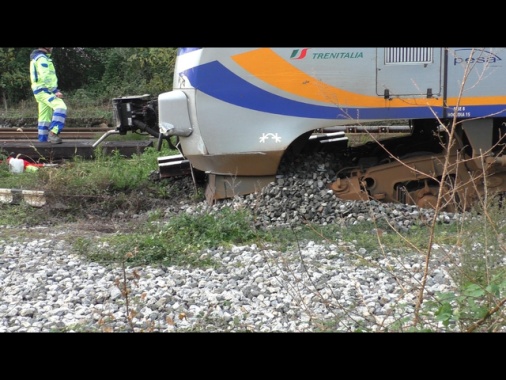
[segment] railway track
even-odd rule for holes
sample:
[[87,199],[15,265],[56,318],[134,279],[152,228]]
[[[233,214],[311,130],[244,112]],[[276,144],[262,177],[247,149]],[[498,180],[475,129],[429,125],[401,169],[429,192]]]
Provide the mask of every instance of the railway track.
[[[98,139],[105,133],[116,130],[113,128],[66,128],[62,134],[66,140],[87,140]],[[0,141],[15,140],[37,140],[37,127],[30,127],[28,128],[0,128]]]
[[142,153],[146,148],[154,146],[154,139],[150,138],[139,140],[118,141],[110,140],[108,141],[105,135],[118,133],[115,129],[109,128],[66,128],[62,134],[63,142],[60,144],[53,144],[46,142],[39,142],[37,136],[37,127],[31,127],[29,128],[0,128],[0,157],[7,156],[19,156],[37,162],[49,163],[66,159],[71,159],[77,156],[86,159],[93,159],[97,153],[94,151],[100,147],[105,154],[109,154],[115,151],[119,151],[124,157],[130,157],[134,154]]

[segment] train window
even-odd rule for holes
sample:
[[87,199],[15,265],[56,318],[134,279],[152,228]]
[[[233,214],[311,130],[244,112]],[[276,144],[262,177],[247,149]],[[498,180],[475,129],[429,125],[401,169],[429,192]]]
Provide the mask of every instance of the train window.
[[433,48],[429,47],[413,47],[409,48],[405,47],[389,47],[385,49],[385,64],[404,64],[408,63],[413,64],[425,64],[433,62]]

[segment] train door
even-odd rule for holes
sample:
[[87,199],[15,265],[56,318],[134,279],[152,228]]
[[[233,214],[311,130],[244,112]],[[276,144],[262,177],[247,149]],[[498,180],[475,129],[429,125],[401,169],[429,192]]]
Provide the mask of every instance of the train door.
[[377,73],[376,90],[378,96],[382,96],[388,99],[391,97],[440,97],[442,92],[442,48],[426,47],[416,47],[411,48],[403,47],[386,47],[377,49],[376,69]]

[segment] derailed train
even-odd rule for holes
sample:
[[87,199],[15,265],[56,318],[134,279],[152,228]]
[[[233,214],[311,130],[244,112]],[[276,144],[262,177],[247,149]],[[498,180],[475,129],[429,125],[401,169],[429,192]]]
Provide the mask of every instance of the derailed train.
[[413,204],[423,207],[434,207],[438,198],[444,200],[446,206],[467,207],[488,192],[499,194],[506,191],[506,158],[503,154],[506,116],[506,48],[385,47],[367,48],[362,47],[326,48],[285,47],[281,48],[178,48],[172,91],[160,94],[155,100],[146,95],[114,99],[117,128],[122,132],[139,128],[150,131],[162,140],[175,136],[180,154],[158,159],[161,177],[182,174],[185,170],[206,174],[206,196],[209,201],[257,192],[275,179],[281,160],[288,152],[301,151],[304,145],[329,127],[404,121],[410,125],[410,135],[378,143],[365,159],[357,158],[355,166],[341,172],[329,186],[338,198],[352,200],[375,200]]

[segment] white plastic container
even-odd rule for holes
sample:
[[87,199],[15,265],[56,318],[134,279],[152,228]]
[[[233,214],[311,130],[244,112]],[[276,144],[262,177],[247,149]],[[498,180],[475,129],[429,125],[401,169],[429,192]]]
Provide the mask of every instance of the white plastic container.
[[9,169],[11,173],[23,173],[24,169],[24,160],[22,159],[14,158],[10,158],[9,163]]

